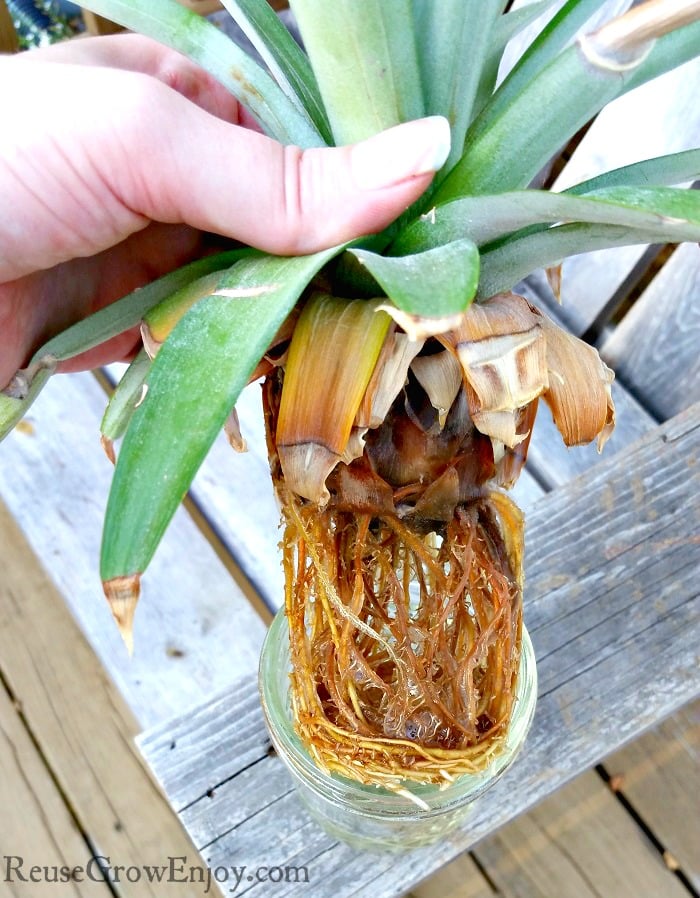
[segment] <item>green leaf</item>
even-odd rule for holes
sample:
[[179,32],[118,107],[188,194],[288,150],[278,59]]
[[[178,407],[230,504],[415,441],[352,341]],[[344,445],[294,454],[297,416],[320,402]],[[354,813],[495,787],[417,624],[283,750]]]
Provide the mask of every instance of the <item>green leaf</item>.
[[229,267],[236,261],[255,252],[247,249],[226,252],[191,263],[137,290],[68,328],[38,349],[26,370],[17,372],[12,396],[6,392],[0,393],[0,439],[1,441],[26,413],[55,369],[57,362],[66,360],[97,346],[139,324],[149,310],[175,292],[206,274]]
[[305,110],[326,143],[332,143],[332,134],[316,81],[308,59],[266,0],[223,0],[223,4],[253,45],[286,95]]
[[413,0],[416,39],[420,72],[422,77],[426,115],[444,115],[450,122],[453,147],[444,168],[447,172],[461,155],[465,134],[470,121],[484,61],[490,48],[494,26],[500,12],[498,3],[486,3],[482,0]]
[[568,188],[564,193],[576,195],[586,194],[606,187],[663,185],[667,186],[690,182],[700,179],[700,149],[691,149],[646,160],[611,170]]
[[[474,124],[470,134],[472,140],[479,134],[483,132],[518,95],[556,56],[578,32],[581,28],[601,6],[600,0],[568,0],[544,27],[526,50],[501,84]],[[527,6],[517,11],[522,14],[531,8]]]
[[[632,62],[623,72],[607,61],[605,65],[596,63],[576,44],[563,52],[531,81],[524,85],[518,94],[495,115],[486,128],[475,135],[468,132],[464,155],[437,191],[434,198],[438,203],[470,194],[487,194],[526,187],[541,169],[569,139],[608,102],[623,93],[634,77],[635,70]],[[650,77],[680,65],[687,57],[664,51],[656,60],[649,72]],[[658,40],[657,47],[669,38],[680,37],[697,27],[693,25]],[[694,56],[700,54],[700,41],[695,42]],[[653,51],[644,64],[640,54],[637,67],[647,65]]]
[[[567,257],[591,251],[615,247],[668,241],[667,227],[661,224],[658,230],[648,229],[643,230],[613,225],[575,223],[561,226],[518,237],[493,249],[485,249],[481,255],[481,276],[477,298],[484,298],[509,289],[536,269],[554,266]],[[699,240],[700,227],[696,224],[687,225],[686,237],[677,232],[675,240]]]
[[503,55],[506,46],[516,35],[534,22],[548,10],[557,4],[559,0],[535,0],[535,1],[511,10],[500,17],[496,24],[491,42],[493,50],[498,52],[499,58]]
[[412,255],[389,257],[358,249],[348,250],[365,266],[397,308],[413,316],[424,318],[446,317],[463,312],[474,297],[479,279],[479,253],[471,240],[460,239],[445,245]]
[[434,200],[438,203],[470,194],[487,194],[526,187],[542,167],[561,147],[564,143],[619,91],[619,73],[603,73],[593,81],[590,77],[590,66],[575,45],[567,50],[533,80],[526,85],[514,100],[504,106],[487,128],[473,137],[468,134],[463,156],[435,194]]
[[263,256],[241,260],[223,275],[214,295],[198,301],[179,322],[157,354],[146,382],[149,391],[134,413],[119,455],[107,508],[103,535],[101,572],[104,580],[144,571],[195,474],[256,365],[308,282],[342,247],[298,258]]
[[144,396],[144,383],[151,366],[151,360],[143,348],[133,360],[112,393],[101,422],[100,431],[103,437],[111,443],[123,436],[139,401]]
[[507,45],[520,31],[526,28],[557,2],[557,0],[537,0],[533,2],[500,16],[495,25],[490,45],[483,64],[476,98],[474,104],[474,115],[478,115],[492,96],[497,79],[501,61]]
[[223,33],[205,18],[189,10],[174,0],[85,0],[83,7],[135,31],[150,37],[182,53],[196,62],[218,80],[252,113],[269,135],[284,143],[292,143],[304,148],[324,145],[324,141],[309,117],[297,103],[291,101],[263,68],[256,63]]
[[665,243],[698,238],[689,235],[692,231],[691,225],[700,225],[700,192],[683,189],[616,186],[610,186],[582,196],[539,190],[530,190],[475,197],[467,197],[436,207],[408,228],[392,247],[392,253],[416,252],[465,237],[482,246],[527,227],[541,223],[583,222],[616,225],[665,233]]
[[317,0],[291,0],[290,6],[294,13],[321,92],[336,143],[341,144],[354,143],[396,124],[421,117],[424,109],[416,52],[411,0]]
[[246,249],[228,251],[190,263],[131,293],[70,327],[49,341],[36,352],[32,362],[36,362],[45,357],[51,357],[60,361],[68,359],[97,346],[139,324],[149,310],[179,290],[207,274],[228,268],[240,259],[258,254],[256,250]]

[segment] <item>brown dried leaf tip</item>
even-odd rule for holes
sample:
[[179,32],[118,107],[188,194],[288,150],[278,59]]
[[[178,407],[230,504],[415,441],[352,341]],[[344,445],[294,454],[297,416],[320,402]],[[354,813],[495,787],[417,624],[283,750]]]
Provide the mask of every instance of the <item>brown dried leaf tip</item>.
[[103,582],[103,589],[112,613],[128,652],[131,657],[134,649],[133,631],[133,623],[135,611],[140,595],[140,573],[116,577]]

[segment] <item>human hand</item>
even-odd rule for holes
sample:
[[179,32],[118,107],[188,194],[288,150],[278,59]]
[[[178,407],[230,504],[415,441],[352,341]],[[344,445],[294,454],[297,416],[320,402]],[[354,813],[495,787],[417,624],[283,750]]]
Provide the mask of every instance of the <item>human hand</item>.
[[[39,345],[63,328],[201,254],[208,231],[281,255],[308,253],[385,227],[423,192],[449,151],[449,129],[445,119],[435,118],[404,124],[352,147],[306,150],[282,146],[258,132],[251,119],[224,88],[179,54],[138,35],[80,39],[0,60],[0,199],[0,389]],[[130,355],[139,340],[137,332],[129,332],[62,365],[60,371],[88,368]]]

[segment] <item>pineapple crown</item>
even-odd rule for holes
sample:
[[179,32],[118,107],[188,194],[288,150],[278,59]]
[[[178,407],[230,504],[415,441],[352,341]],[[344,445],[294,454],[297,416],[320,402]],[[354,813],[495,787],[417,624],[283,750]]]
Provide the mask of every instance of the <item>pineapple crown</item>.
[[[106,414],[102,430],[107,446],[126,431],[112,486],[103,539],[102,577],[118,584],[117,602],[127,630],[138,582],[181,499],[246,383],[259,367],[277,333],[288,340],[290,314],[320,271],[340,296],[386,297],[381,307],[413,341],[457,332],[470,304],[507,291],[536,268],[551,268],[572,254],[619,245],[700,241],[700,192],[673,187],[700,178],[700,148],[644,161],[596,176],[559,193],[530,186],[568,141],[612,100],[700,54],[700,0],[648,0],[601,24],[602,15],[630,8],[631,2],[604,4],[599,0],[545,0],[511,5],[505,0],[290,0],[305,47],[300,48],[265,0],[223,0],[263,61],[261,66],[212,24],[172,0],[87,0],[82,6],[187,54],[226,86],[274,138],[304,148],[354,142],[396,124],[427,115],[445,116],[451,125],[451,152],[428,192],[383,233],[303,257],[279,258],[245,248],[202,259],[166,276],[50,340],[0,397],[0,436],[14,427],[55,369],[56,364],[146,319],[145,340],[159,349],[153,361],[143,352],[130,368]],[[513,39],[535,27],[535,36],[504,76]],[[226,294],[238,297],[235,303],[219,301]],[[229,420],[228,431],[236,439],[235,421]]]

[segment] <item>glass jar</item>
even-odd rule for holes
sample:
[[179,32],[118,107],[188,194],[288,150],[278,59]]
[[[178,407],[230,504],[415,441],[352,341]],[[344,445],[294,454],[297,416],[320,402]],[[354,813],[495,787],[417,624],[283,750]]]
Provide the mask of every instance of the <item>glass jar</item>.
[[259,684],[263,710],[274,747],[291,774],[299,796],[311,814],[329,834],[363,850],[404,850],[435,841],[457,826],[467,817],[475,802],[511,765],[524,741],[533,718],[537,693],[537,677],[533,648],[527,631],[523,628],[520,672],[508,736],[503,749],[483,772],[476,775],[464,775],[446,786],[405,783],[421,804],[380,787],[363,785],[340,776],[327,774],[316,766],[294,730],[289,699],[289,634],[286,616],[282,609],[276,616],[268,632],[262,650],[259,672]]

